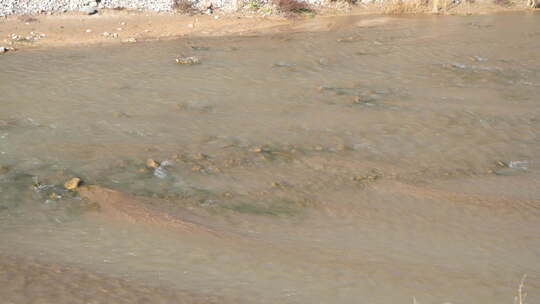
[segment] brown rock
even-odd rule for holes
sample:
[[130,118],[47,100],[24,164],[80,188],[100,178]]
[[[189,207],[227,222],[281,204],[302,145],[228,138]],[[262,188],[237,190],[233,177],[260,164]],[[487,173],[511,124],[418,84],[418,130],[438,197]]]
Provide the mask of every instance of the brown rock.
[[73,178],[64,183],[64,188],[66,188],[68,190],[73,190],[77,189],[81,182],[81,179],[76,177],[74,178]]

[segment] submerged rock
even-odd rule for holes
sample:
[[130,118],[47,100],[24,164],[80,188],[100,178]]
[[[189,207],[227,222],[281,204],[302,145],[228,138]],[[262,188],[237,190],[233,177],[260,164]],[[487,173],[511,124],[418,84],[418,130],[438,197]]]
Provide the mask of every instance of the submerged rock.
[[179,56],[181,57],[177,57],[175,61],[179,64],[188,65],[200,64],[201,62],[199,58],[194,56],[185,57]]
[[336,95],[353,95],[357,94],[357,90],[349,88],[343,88],[328,86],[323,85],[318,88],[319,91],[324,92],[332,92]]
[[196,160],[204,160],[208,158],[208,156],[206,154],[202,153],[198,153],[196,154],[192,157]]
[[493,172],[497,175],[504,176],[511,176],[523,174],[528,172],[528,161],[511,161],[507,164],[501,161],[500,160],[497,164],[500,166],[504,167]]
[[6,174],[10,171],[10,167],[5,166],[1,166],[0,164],[0,175]]
[[468,67],[464,64],[458,63],[454,63],[450,64],[451,67],[459,69],[465,69]]
[[375,102],[375,98],[371,96],[356,96],[353,100],[353,104],[356,104],[371,105]]
[[296,66],[294,64],[290,64],[285,62],[280,62],[273,64],[273,67],[292,67]]
[[76,177],[74,178],[73,178],[64,183],[64,188],[68,190],[74,190],[78,188],[81,182],[81,179]]
[[210,50],[210,47],[200,46],[191,46],[192,49],[196,51],[206,51]]
[[163,179],[167,178],[167,173],[162,165],[157,168],[156,167],[153,173],[154,176],[159,178],[161,179]]
[[528,172],[526,171],[528,170],[521,168],[501,168],[503,169],[496,170],[493,172],[497,175],[502,176],[511,176],[520,175]]
[[248,150],[253,153],[258,153],[271,152],[270,148],[269,148],[266,146],[255,146]]

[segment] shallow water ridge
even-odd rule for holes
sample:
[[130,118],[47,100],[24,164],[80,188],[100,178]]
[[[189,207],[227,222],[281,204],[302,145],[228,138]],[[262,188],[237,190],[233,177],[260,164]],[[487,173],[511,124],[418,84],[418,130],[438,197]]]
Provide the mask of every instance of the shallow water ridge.
[[[540,14],[508,14],[495,16],[389,18],[339,17],[328,31],[155,42],[125,46],[19,52],[0,57],[0,294],[5,303],[415,303],[513,303],[522,275],[528,303],[540,303]],[[174,58],[180,54],[200,57],[201,65],[175,65]],[[64,190],[63,183],[76,175],[87,184],[79,191]],[[155,168],[147,165],[147,158],[157,161]]]

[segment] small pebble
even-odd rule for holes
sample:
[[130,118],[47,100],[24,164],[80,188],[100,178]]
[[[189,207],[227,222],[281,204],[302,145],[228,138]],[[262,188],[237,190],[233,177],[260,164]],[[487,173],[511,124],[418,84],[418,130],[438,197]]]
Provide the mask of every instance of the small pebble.
[[146,162],[147,167],[155,169],[159,167],[160,165],[159,163],[152,159],[148,159]]
[[60,196],[54,192],[52,192],[49,196],[50,199],[57,199],[62,197]]
[[202,153],[197,153],[194,157],[195,160],[203,160],[207,158],[208,156]]

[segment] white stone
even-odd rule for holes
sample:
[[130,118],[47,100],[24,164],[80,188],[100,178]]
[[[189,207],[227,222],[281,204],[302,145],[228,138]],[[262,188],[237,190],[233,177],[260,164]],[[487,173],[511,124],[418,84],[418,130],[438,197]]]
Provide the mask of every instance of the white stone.
[[97,13],[97,11],[94,7],[86,6],[81,8],[80,7],[79,11],[84,13],[90,15]]

